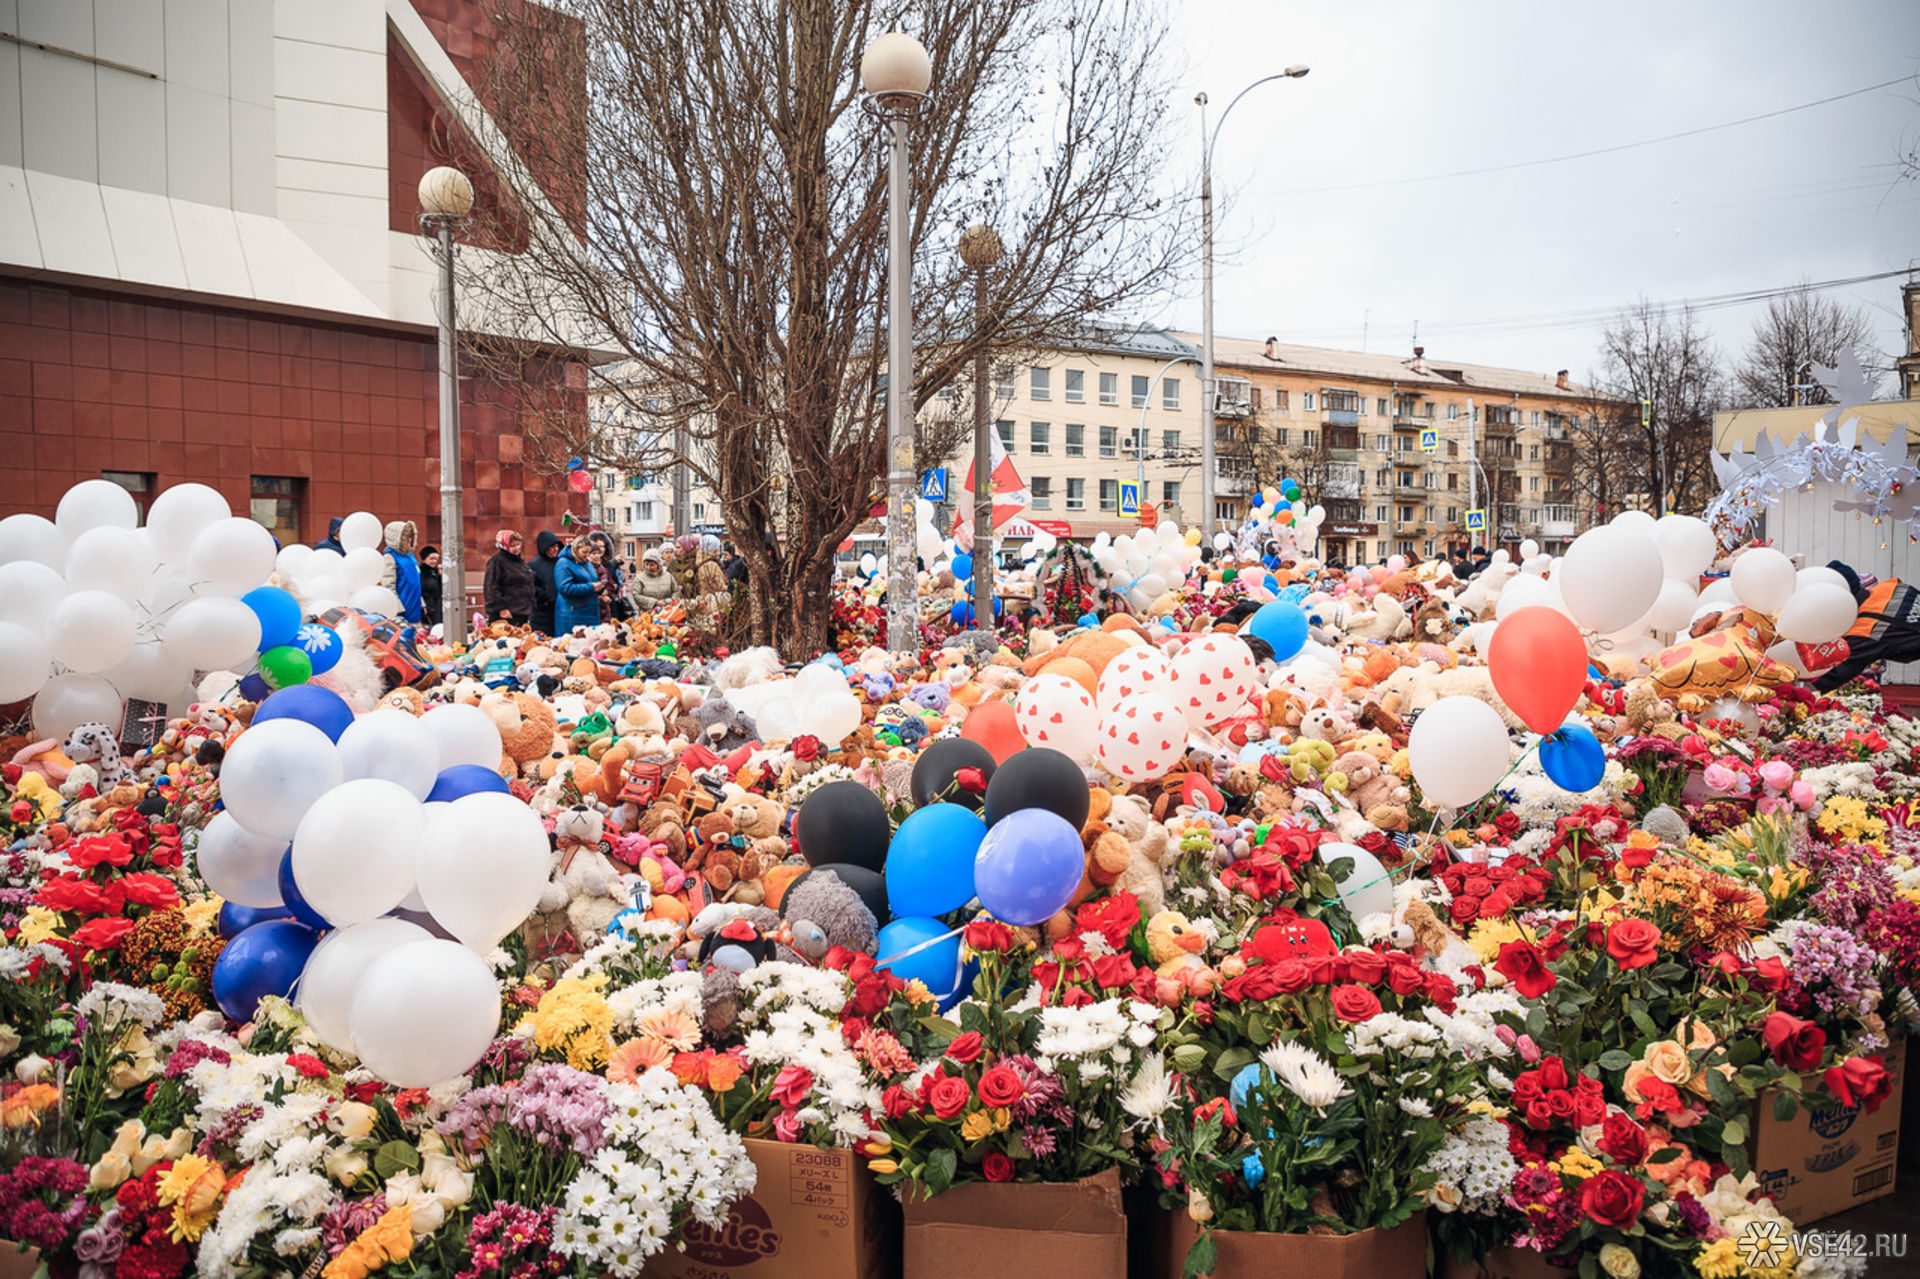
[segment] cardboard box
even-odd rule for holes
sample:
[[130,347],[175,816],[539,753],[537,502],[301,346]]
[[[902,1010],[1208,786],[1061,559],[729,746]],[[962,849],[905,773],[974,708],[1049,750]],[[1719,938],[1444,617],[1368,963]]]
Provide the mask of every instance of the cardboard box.
[[8,1241],[0,1240],[0,1279],[32,1279],[40,1272],[40,1256],[37,1248]]
[[1882,1059],[1891,1075],[1891,1093],[1875,1114],[1834,1104],[1816,1076],[1808,1077],[1802,1101],[1793,1118],[1785,1122],[1774,1119],[1772,1092],[1759,1097],[1749,1154],[1762,1190],[1796,1226],[1806,1226],[1894,1191],[1900,1134],[1900,1111],[1904,1082],[1905,1040],[1897,1041]]
[[1127,1219],[1122,1205],[1119,1172],[1111,1169],[1076,1183],[966,1183],[935,1197],[910,1199],[905,1208],[904,1279],[1009,1279],[1013,1275],[1042,1274],[1074,1279],[1123,1279],[1127,1272]]
[[[1422,1279],[1427,1275],[1427,1240],[1424,1211],[1391,1230],[1369,1230],[1347,1235],[1319,1235],[1226,1231],[1215,1231],[1216,1261],[1209,1279]],[[1198,1237],[1199,1227],[1182,1211],[1167,1211],[1167,1226],[1160,1232],[1165,1244],[1159,1269],[1159,1279],[1180,1279],[1189,1250]]]
[[1566,1268],[1554,1266],[1541,1254],[1531,1249],[1504,1246],[1472,1262],[1463,1262],[1448,1256],[1441,1257],[1440,1279],[1565,1279],[1571,1272]]
[[755,1192],[732,1205],[724,1228],[717,1231],[696,1223],[687,1229],[685,1250],[670,1250],[650,1260],[642,1273],[650,1279],[892,1279],[899,1274],[899,1209],[890,1192],[876,1184],[863,1159],[846,1150],[821,1150],[813,1146],[749,1139],[745,1142],[758,1173]]

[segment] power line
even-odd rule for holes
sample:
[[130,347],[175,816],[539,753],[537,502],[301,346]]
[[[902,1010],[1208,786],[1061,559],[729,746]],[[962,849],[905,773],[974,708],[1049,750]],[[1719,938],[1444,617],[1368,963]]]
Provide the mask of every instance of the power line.
[[1533,168],[1628,151],[1688,138],[1771,119],[1827,105],[1908,82],[1910,77],[1903,76],[1840,94],[1727,122],[1700,127],[1658,137],[1546,158],[1412,177],[1385,179],[1345,184],[1283,189],[1280,194],[1312,194],[1370,189],[1417,184]]

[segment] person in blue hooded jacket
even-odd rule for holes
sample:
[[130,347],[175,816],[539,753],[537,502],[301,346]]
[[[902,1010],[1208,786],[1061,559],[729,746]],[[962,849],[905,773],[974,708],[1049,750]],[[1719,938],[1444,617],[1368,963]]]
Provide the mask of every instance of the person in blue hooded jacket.
[[385,543],[383,549],[389,565],[382,575],[382,584],[394,591],[400,602],[402,620],[418,624],[422,619],[422,592],[420,567],[414,552],[417,540],[417,529],[413,521],[393,521],[384,526]]
[[599,548],[591,538],[577,538],[560,552],[555,562],[556,601],[554,635],[566,635],[577,627],[590,627],[600,623],[602,582],[598,567]]

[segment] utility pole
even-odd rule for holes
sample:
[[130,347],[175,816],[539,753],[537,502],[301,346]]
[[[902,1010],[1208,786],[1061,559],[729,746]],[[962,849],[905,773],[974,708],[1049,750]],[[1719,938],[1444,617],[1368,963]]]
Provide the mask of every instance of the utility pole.
[[[1474,427],[1474,400],[1469,396],[1466,407],[1467,441],[1469,481],[1469,512],[1478,509],[1478,463]],[[1473,549],[1474,536],[1469,530],[1469,550]],[[1485,529],[1483,524],[1482,537],[1485,537]]]

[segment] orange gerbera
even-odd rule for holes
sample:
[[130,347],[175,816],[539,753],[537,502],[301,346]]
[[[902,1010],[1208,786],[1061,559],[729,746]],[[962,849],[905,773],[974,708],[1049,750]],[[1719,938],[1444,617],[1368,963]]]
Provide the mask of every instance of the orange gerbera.
[[700,1027],[687,1012],[676,1010],[653,1010],[639,1019],[638,1036],[654,1042],[663,1048],[675,1052],[688,1052],[698,1048],[701,1041]]
[[704,1087],[713,1092],[726,1092],[732,1088],[744,1071],[744,1064],[730,1053],[717,1053],[711,1049],[704,1049],[697,1052],[682,1052],[673,1058],[671,1070],[683,1085]]
[[659,1041],[644,1036],[623,1041],[615,1050],[607,1068],[607,1077],[614,1082],[631,1084],[647,1069],[664,1064],[674,1055],[671,1049]]

